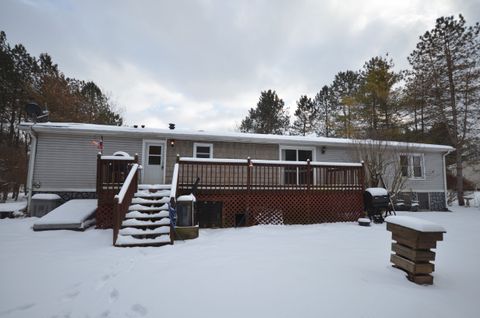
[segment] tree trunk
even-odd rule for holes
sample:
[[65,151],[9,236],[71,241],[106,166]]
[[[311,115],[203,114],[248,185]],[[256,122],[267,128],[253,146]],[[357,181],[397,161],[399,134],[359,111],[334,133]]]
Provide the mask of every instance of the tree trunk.
[[461,147],[458,147],[456,151],[456,169],[457,189],[457,193],[458,203],[460,206],[464,206],[464,203],[465,205],[463,194],[464,196],[463,183],[463,172],[462,159],[462,155],[463,151],[462,151]]

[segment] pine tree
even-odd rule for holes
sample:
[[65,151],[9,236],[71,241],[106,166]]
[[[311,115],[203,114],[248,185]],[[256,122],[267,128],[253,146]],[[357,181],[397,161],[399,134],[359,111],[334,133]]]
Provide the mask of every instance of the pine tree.
[[395,128],[396,121],[398,115],[394,98],[393,86],[400,80],[400,75],[396,73],[392,70],[394,66],[393,61],[387,57],[374,57],[365,63],[361,74],[357,100],[361,106],[360,112],[363,128],[367,133],[365,137],[374,138],[382,137],[383,138],[387,137]]
[[334,125],[338,107],[336,102],[335,102],[333,90],[329,87],[325,85],[317,94],[314,101],[317,112],[317,118],[318,124],[316,129],[317,135],[322,136],[329,137],[335,135],[335,130]]
[[358,107],[357,96],[359,85],[359,73],[350,70],[343,72],[339,72],[335,77],[331,87],[333,108],[336,109],[335,121],[338,123],[335,131],[335,135],[342,137],[350,138],[357,134],[355,133],[357,122],[355,115]]
[[310,98],[303,94],[297,102],[297,108],[294,114],[295,119],[291,128],[289,132],[293,135],[300,135],[305,136],[315,132],[317,112],[316,111],[315,105],[311,98]]
[[434,123],[443,123],[447,130],[450,142],[456,149],[455,155],[457,183],[457,194],[460,206],[464,204],[463,193],[463,171],[462,166],[463,158],[467,145],[476,134],[475,130],[480,114],[480,26],[478,22],[473,26],[466,26],[466,22],[461,14],[457,19],[450,17],[437,18],[435,28],[421,36],[415,50],[411,53],[409,60],[416,78],[422,78],[428,80],[428,89],[426,93],[433,118]]
[[278,97],[275,91],[269,90],[267,91],[262,91],[256,108],[251,108],[248,114],[244,120],[242,120],[240,127],[240,131],[264,134],[276,134],[278,135],[285,134],[289,127],[289,117],[285,108],[284,101]]

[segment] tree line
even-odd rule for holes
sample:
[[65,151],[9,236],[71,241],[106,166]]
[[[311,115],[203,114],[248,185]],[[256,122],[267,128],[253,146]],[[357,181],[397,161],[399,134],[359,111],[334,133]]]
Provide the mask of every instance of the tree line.
[[76,122],[121,125],[123,120],[112,100],[92,81],[85,81],[67,77],[53,61],[51,56],[44,52],[38,57],[32,56],[22,44],[9,45],[5,31],[0,31],[0,186],[7,187],[12,183],[24,184],[26,173],[26,167],[28,136],[19,131],[18,126],[22,121],[28,120],[24,105],[33,101],[49,112],[48,121]]
[[437,18],[434,28],[423,33],[408,59],[411,68],[395,72],[393,60],[387,55],[374,57],[367,61],[360,70],[348,70],[337,73],[330,84],[322,86],[315,96],[299,96],[292,120],[283,101],[274,90],[263,91],[255,108],[251,108],[239,126],[239,130],[245,132],[353,138],[446,144],[453,146],[456,150],[449,158],[449,162],[455,164],[456,174],[456,186],[459,202],[463,206],[463,179],[462,165],[465,160],[480,160],[480,26],[478,22],[473,25],[467,25],[463,15]]

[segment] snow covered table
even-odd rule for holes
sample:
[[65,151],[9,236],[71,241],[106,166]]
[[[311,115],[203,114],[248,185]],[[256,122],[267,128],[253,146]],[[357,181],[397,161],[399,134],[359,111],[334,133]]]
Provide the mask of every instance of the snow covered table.
[[431,261],[435,261],[435,253],[430,249],[435,249],[437,241],[443,241],[443,233],[447,233],[443,227],[429,221],[407,216],[391,216],[386,219],[388,231],[392,232],[392,240],[397,242],[392,243],[392,252],[390,260],[394,266],[407,272],[407,279],[418,284],[433,284],[433,277],[431,274],[434,270],[434,265]]

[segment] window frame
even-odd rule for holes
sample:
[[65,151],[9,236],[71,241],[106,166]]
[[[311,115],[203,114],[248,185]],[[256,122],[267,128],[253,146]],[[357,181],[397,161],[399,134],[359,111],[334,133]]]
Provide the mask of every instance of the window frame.
[[[316,159],[316,147],[300,146],[290,146],[280,145],[279,150],[279,161],[302,162],[307,162],[305,161],[298,161],[299,151],[311,151],[312,157],[311,161],[315,161]],[[295,150],[296,152],[296,161],[292,161],[284,159],[282,155],[283,155],[284,150]],[[296,182],[290,184],[297,185],[301,185],[300,180],[301,173],[305,173],[298,168],[295,168],[296,172],[295,177],[296,175]],[[284,171],[284,172],[281,177],[282,179],[282,183],[285,184],[286,180],[285,176],[287,171]],[[313,175],[313,179],[311,180],[312,184],[316,184],[316,177],[314,173]]]
[[[410,180],[426,180],[425,157],[423,153],[402,153],[398,155],[398,160],[400,169],[402,169],[401,160],[402,155],[407,157],[407,176],[404,176],[402,172],[402,177],[405,177]],[[414,157],[420,157],[420,162],[421,176],[417,177],[418,176],[414,176]]]
[[[193,146],[193,157],[195,158],[212,159],[213,157],[213,144],[211,143],[194,143]],[[197,157],[198,153],[197,148],[199,147],[209,147],[210,151],[209,152],[209,156],[208,158],[202,157]],[[201,152],[200,152],[202,154],[206,154]]]

